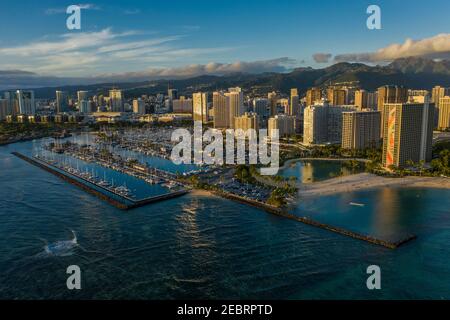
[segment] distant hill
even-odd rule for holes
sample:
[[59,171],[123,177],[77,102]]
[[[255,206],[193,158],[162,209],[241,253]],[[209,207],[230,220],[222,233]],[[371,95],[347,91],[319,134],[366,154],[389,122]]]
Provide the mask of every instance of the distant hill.
[[[287,94],[291,88],[298,88],[302,94],[309,88],[313,86],[323,86],[331,84],[346,82],[358,82],[360,87],[369,90],[374,90],[380,86],[388,84],[398,84],[413,89],[430,89],[434,86],[438,85],[450,87],[450,60],[434,61],[425,58],[401,58],[385,66],[370,66],[359,63],[338,63],[322,69],[304,68],[298,68],[289,73],[237,74],[222,76],[207,75],[184,79],[170,80],[170,86],[179,90],[181,94],[189,94],[198,90],[211,91],[240,85],[244,90],[259,90],[263,92],[274,89]],[[111,87],[117,87],[125,90],[125,96],[137,96],[143,94],[154,94],[160,92],[167,92],[168,80],[114,83],[106,83],[86,85],[73,85],[69,86],[40,88],[34,89],[37,97],[46,98],[54,98],[56,88],[74,93],[78,90],[88,90],[94,93],[106,93]]]

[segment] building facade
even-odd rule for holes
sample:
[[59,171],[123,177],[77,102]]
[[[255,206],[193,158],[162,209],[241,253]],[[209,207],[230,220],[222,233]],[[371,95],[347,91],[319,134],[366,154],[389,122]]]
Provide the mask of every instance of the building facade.
[[384,117],[383,151],[382,162],[384,167],[389,168],[392,166],[399,167],[405,167],[410,160],[417,164],[420,161],[430,161],[432,156],[432,141],[433,127],[434,105],[427,102],[423,104],[399,103],[385,103],[383,115]]
[[351,111],[342,113],[342,148],[347,149],[355,149],[376,148],[380,145],[380,140],[381,114],[379,111]]
[[197,93],[193,93],[193,120],[196,121],[200,121],[203,123],[207,123],[209,119],[208,118],[208,93],[198,92]]

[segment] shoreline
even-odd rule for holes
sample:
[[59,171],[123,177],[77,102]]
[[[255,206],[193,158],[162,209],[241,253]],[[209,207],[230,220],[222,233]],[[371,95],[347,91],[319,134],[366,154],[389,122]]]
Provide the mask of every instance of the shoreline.
[[399,178],[392,178],[384,177],[369,173],[361,173],[352,175],[334,178],[323,181],[307,184],[297,183],[298,191],[297,195],[300,199],[305,198],[316,197],[363,190],[369,190],[384,187],[412,187],[421,188],[450,189],[450,178],[438,177],[426,177],[410,176]]
[[279,171],[282,170],[286,169],[290,164],[301,161],[348,161],[355,160],[359,162],[366,163],[370,161],[371,160],[359,158],[318,158],[310,157],[306,157],[304,158],[297,158],[286,160],[283,165],[279,169]]

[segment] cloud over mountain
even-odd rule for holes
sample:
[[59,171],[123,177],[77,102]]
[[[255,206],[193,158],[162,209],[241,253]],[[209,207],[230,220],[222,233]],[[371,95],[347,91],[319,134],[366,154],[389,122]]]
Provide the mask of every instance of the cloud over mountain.
[[385,62],[389,62],[399,58],[414,57],[420,57],[441,58],[446,59],[450,58],[450,33],[443,33],[432,37],[419,40],[406,39],[404,43],[395,43],[380,49],[375,52],[359,53],[351,53],[336,55],[334,59],[337,62],[367,62],[372,63]]
[[312,55],[315,62],[320,63],[328,63],[329,61],[332,56],[332,54],[328,53],[316,53]]

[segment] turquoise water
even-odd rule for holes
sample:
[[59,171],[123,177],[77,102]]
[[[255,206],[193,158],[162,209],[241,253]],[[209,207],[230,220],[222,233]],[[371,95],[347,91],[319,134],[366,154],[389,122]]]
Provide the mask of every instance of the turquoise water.
[[[258,209],[215,197],[189,195],[125,212],[117,209],[48,173],[11,155],[12,151],[26,152],[31,149],[32,142],[0,147],[0,298],[49,299],[167,299],[183,298],[318,299],[397,299],[450,298],[450,235],[449,190],[405,189],[386,189],[331,196],[301,203],[298,209],[335,223],[350,224],[356,229],[371,232],[413,231],[419,238],[396,250],[390,250],[268,214]],[[82,291],[70,291],[66,289],[66,267],[72,264],[79,265],[82,271]],[[366,267],[372,264],[380,265],[382,273],[382,291],[369,291],[366,287]],[[78,244],[61,252],[46,253],[46,245],[72,239],[72,230],[77,234]],[[348,207],[348,201],[363,202],[365,207]]]
[[314,182],[321,181],[343,175],[348,175],[361,172],[364,170],[362,169],[352,169],[344,167],[341,161],[329,160],[307,160],[303,161],[298,161],[288,164],[286,168],[282,169],[279,174],[284,177],[297,177],[297,180],[302,183],[310,183]]

